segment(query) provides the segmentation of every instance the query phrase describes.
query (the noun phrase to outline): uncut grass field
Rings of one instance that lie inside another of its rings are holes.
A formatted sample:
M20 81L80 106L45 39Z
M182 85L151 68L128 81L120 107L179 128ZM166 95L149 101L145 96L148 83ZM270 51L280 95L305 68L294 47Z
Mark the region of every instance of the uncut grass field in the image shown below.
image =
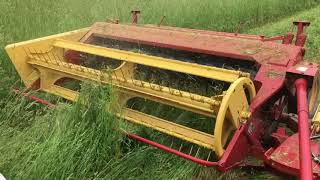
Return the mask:
M306 47L306 60L320 62L319 50L320 46L320 10L319 1L315 0L216 0L120 0L58 0L54 1L42 0L0 0L0 145L0 172L8 179L278 179L267 172L250 172L241 170L234 170L227 173L220 173L212 168L205 168L179 158L125 138L115 129L126 128L139 133L144 133L145 129L137 128L118 120L115 116L116 110L107 112L105 106L114 106L116 100L111 86L104 86L83 84L79 102L71 104L45 94L41 95L58 103L57 108L50 109L28 101L24 98L13 94L10 90L13 86L23 88L21 81L4 50L5 45L16 42L75 29L89 26L96 21L105 21L109 19L118 19L123 23L130 22L130 11L135 8L142 11L140 24L158 24L162 16L166 16L165 25L221 31L234 32L242 23L241 32L253 34L264 34L268 36L278 35L290 31L295 31L291 21L299 19L309 20L313 24L306 30L309 36Z

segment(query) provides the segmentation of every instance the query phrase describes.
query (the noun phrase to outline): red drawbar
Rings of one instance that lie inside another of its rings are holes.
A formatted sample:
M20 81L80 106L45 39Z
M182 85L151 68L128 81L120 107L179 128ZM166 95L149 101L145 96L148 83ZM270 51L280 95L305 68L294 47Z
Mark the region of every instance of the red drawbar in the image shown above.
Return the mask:
M300 179L303 180L311 180L312 178L311 158L310 141L309 123L307 97L307 82L305 79L301 78L297 80L296 79L295 83L297 99L297 103L298 125L299 138L300 170Z
M150 145L157 148L173 154L177 155L181 157L199 164L205 166L217 166L218 164L218 162L213 162L200 159L189 155L181 152L179 151L168 147L155 142L144 138L134 134L130 133L126 133L130 138L135 139L142 142Z
M50 102L43 99L39 98L35 96L33 96L27 93L21 92L21 91L17 89L13 89L13 90L15 93L23 95L25 97L29 98L31 100L40 104L42 104L50 108L54 108L55 106L54 104L50 103Z

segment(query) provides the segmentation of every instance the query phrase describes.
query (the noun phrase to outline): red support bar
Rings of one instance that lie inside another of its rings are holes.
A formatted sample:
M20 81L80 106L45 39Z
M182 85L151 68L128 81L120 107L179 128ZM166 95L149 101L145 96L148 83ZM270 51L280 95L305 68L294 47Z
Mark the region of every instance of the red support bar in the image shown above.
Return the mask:
M312 180L313 175L312 174L311 158L310 139L310 135L309 128L310 130L309 121L308 105L307 100L307 82L305 79L301 78L295 81L296 92L297 98L297 107L298 121L299 143L300 166L300 179L303 180Z
M304 33L304 31L303 33L305 27L310 25L310 22L306 21L296 21L292 23L297 26L296 42L295 43L296 46L301 46L302 48L305 44L307 37Z
M137 24L138 22L138 18L141 12L138 10L133 10L131 11L132 19L132 24Z
M200 159L189 155L181 152L179 151L168 147L155 142L144 138L134 134L130 133L126 133L128 137L132 138L133 139L137 140L150 145L157 148L172 154L174 154L186 159L194 162L204 166L217 166L218 164L218 162L213 162Z
M13 89L13 90L15 93L23 95L23 96L28 98L33 101L37 103L42 104L50 108L54 108L55 106L54 104L50 103L50 102L43 99L39 98L35 96L33 96L27 93L23 92L21 92L21 91L17 89Z

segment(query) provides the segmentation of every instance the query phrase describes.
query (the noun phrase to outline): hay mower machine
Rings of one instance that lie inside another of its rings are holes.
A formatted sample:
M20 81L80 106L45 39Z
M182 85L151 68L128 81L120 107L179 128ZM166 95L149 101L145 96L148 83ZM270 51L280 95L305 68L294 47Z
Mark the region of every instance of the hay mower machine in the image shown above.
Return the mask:
M319 65L302 61L306 50L303 48L307 37L303 31L308 22L299 21L294 23L297 27L296 35L290 32L285 35L269 38L263 36L218 32L153 25L137 25L139 11L133 11L133 24L121 24L117 21L113 22L98 22L89 28L82 29L14 44L8 45L6 50L26 87L51 93L71 101L76 101L79 94L77 89L65 85L66 82L80 82L87 81L113 85L116 90L121 110L120 117L132 123L144 126L174 138L175 142L185 142L189 149L183 146L167 145L127 132L127 136L205 166L214 166L223 172L236 167L250 166L250 158L258 159L264 167L283 173L307 179L320 178L320 129L319 94ZM207 117L196 121L209 121L212 125L207 132L140 111L138 107L133 109L129 102L136 98L157 103ZM188 89L191 84L201 89L206 85L206 93L196 88ZM45 100L32 97L35 101L48 104ZM182 81L190 81L184 85ZM209 152L204 157L203 152ZM170 82L163 82L163 78Z

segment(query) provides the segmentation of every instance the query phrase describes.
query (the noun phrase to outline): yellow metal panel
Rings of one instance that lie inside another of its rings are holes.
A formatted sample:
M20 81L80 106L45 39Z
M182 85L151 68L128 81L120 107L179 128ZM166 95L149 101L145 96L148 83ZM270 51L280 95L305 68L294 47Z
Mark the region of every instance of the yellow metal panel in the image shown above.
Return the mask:
M240 77L250 77L249 73L244 73L240 71L228 70L220 68L212 67L191 63L183 62L181 61L152 56L136 53L114 49L97 46L76 42L64 40L56 40L53 45L56 47L78 51L96 55L104 57L108 57L113 59L140 64L161 69L171 70L172 71L190 74L211 79L214 79L227 82L232 82L236 80Z
M314 78L313 80L312 89L310 90L309 99L309 113L312 117L313 115L312 124L312 130L318 133L319 131L320 133L320 104L318 104L320 100L319 94L320 92L320 75L318 71L317 74Z
M319 102L320 84L320 75L318 71L317 73L313 80L312 89L310 90L309 107L309 111L310 113L314 113L315 109L316 107L317 109L317 103Z
M45 37L13 44L11 44L5 47L6 51L15 67L21 78L27 87L29 87L35 82L33 81L37 79L35 75L35 69L33 68L28 64L27 65L28 55L29 55L33 53L40 52L47 52L53 49L52 43L58 38L69 39L67 40L77 41L81 39L89 30L89 28L84 28L86 29L81 29L64 33L59 34ZM30 77L31 79L28 78Z
M126 80L120 77L116 77L112 76L112 84L120 90L120 91L132 96L136 96L141 97L165 104L173 106L190 111L212 117L218 112L221 97L214 97L210 98L166 87L156 88L160 86L152 83L134 80ZM100 71L75 65L69 63L61 62L55 63L47 61L37 60L33 57L28 63L32 65L38 69L44 77L41 80L41 88L44 90L49 90L50 88L42 86L49 83L49 84L53 85L56 80L63 77L67 77L83 81L93 81L100 82L108 84L111 83L110 78L103 76L108 76L108 74L105 74ZM66 97L75 97L75 95L67 94Z
M316 112L312 120L312 129L313 129L317 132L319 132L320 130L320 103L317 108Z
M149 127L153 129L155 129L163 133L170 135L201 146L214 150L214 146L215 142L214 140L214 136L200 131L173 123L153 116L147 115L143 113L126 108L125 108L123 112L123 115L126 120Z
M256 93L255 88L252 81L248 78L241 77L233 83L231 85L225 94L224 94L216 120L214 132L215 138L215 152L218 157L222 156L224 152L224 147L227 140L231 134L232 130L236 130L239 126L240 118L249 118L247 117L242 117L241 114L249 114L249 103L246 97L247 96L243 96L244 88L248 90L250 98L249 101L250 101L255 97ZM232 106L232 104L239 104L240 101L242 106Z

